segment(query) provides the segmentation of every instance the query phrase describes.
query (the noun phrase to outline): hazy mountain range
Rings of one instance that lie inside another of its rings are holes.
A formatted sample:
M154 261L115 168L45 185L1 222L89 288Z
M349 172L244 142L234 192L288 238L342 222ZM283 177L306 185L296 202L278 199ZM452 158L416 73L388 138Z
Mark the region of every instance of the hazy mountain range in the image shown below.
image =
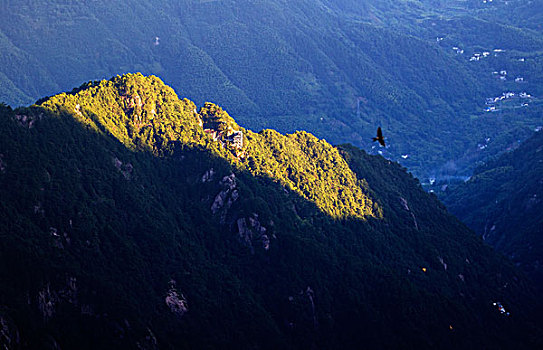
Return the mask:
M140 0L72 3L59 1L4 2L0 27L0 99L12 105L28 104L43 96L69 89L91 79L101 79L126 72L139 72L158 75L180 93L199 104L210 101L220 104L244 125L253 129L272 128L285 132L307 130L335 144L348 142L369 150L371 137L379 124L383 127L390 147L382 151L384 156L400 161L421 178L445 175L469 175L475 161L504 150L510 143L528 137L530 130L541 124L542 40L537 14L541 12L541 1L496 1L484 4L479 1L226 1L158 1ZM486 100L498 98L507 92L514 92L516 97L487 105ZM480 155L476 145L489 138L493 145ZM518 97L522 91L532 96L526 100ZM484 112L493 105L499 112ZM505 131L516 129L515 138Z

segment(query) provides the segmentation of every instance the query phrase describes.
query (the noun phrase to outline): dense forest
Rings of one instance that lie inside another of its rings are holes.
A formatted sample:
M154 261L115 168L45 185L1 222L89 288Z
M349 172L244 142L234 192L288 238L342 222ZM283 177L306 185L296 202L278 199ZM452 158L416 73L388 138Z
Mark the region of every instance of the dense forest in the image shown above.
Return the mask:
M543 226L543 132L537 132L517 148L485 163L477 168L474 175L468 182L448 187L440 195L450 210L479 234L484 240L509 257L518 266L528 273L543 291L543 271L541 265L543 258L543 244L542 240Z
M434 195L424 192L418 180L397 163L367 153L351 145L336 147L304 131L286 135L268 129L255 133L238 125L221 107L208 103L199 107L188 99L181 99L157 77L130 74L84 84L70 92L46 98L29 107L15 108L0 104L0 345L5 348L140 348L145 349L168 348L304 349L387 348L538 348L542 347L541 305L527 279L507 261L449 213Z
M127 72L140 72L157 75L185 96L199 104L212 101L234 115L241 124L255 131L268 128L288 133L305 130L334 144L348 142L401 163L422 179L451 175L468 176L477 161L502 152L512 142L528 137L529 131L541 124L543 45L539 17L542 1L512 0L505 2L458 1L304 0L295 2L238 0L205 1L185 0L180 1L128 0L121 3L89 1L73 3L62 0L1 2L0 41L0 100L14 106L31 104L40 97L68 90L90 79L102 79ZM389 147L372 149L371 137L379 125L384 128ZM515 97L488 106L485 102L508 92L516 93ZM487 148L480 152L477 145L491 139ZM518 97L523 92L531 96L526 99Z

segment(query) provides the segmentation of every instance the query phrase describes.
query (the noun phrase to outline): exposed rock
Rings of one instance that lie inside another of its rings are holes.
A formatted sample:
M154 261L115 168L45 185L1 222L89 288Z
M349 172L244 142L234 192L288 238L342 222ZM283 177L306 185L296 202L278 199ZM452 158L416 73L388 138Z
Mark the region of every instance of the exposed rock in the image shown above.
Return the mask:
M297 210L296 205L294 203L290 203L290 209L296 216L300 217L300 215Z
M58 295L53 291L51 291L50 284L47 284L42 290L38 292L38 307L44 319L47 320L53 316L55 312L55 306L58 301Z
M497 233L496 229L496 225L490 222L487 222L485 225L484 233L483 233L482 237L485 241L496 234ZM492 225L489 230L487 227L491 225Z
M133 100L136 106L140 108L144 107L143 106L143 103L141 98L137 93L134 97L133 95Z
M133 165L130 163L123 164L123 162L116 157L115 156L112 160L114 165L116 169L122 173L126 180L130 180L131 179L131 175L133 171Z
M58 233L58 230L56 228L52 227L50 227L49 230L51 235L55 237L60 237Z
M114 157L113 160L114 165L117 169L118 170L120 171L121 169L121 167L123 163L116 157Z
M310 286L308 286L305 292L306 296L307 296L309 301L310 301L311 307L312 309L313 323L315 330L318 326L318 322L316 316L314 300L314 292Z
M18 331L16 327L6 319L0 315L0 349L4 349L7 350L12 349L19 348L20 342L20 336Z
M270 246L270 239L266 232L267 232L267 228L261 225L260 221L258 219L258 214L254 213L248 218L238 218L237 223L238 235L241 241L251 248L251 250L254 254L254 243L259 242L264 250L269 250Z
M66 231L65 233L64 231L63 235L65 240L68 245L71 243L71 239Z
M216 214L219 210L223 208L224 206L225 201L228 195L228 191L224 190L220 192L219 192L215 198L215 199L211 206L211 210L213 214Z
M411 214L414 224L415 227L418 231L418 223L414 214L409 208L407 200L401 197L399 197L402 207Z
M231 206L239 197L239 193L235 186L237 186L235 174L232 173L228 176L223 177L220 184L223 188L216 196L214 201L211 206L211 210L213 214L217 214L220 210L224 211L220 222L224 222L225 214L229 210Z
M39 215L44 216L44 210L41 203L39 202L35 205L34 206L34 214L35 214Z
M76 104L76 106L74 108L74 113L76 113L76 115L81 116L82 116L81 108L80 104Z
M444 270L447 270L448 267L446 263L445 263L443 258L442 257L438 257L438 259L444 268Z
M51 173L50 175L49 171L45 170L46 179L45 181L49 183L50 181L51 183L52 178Z
M411 212L411 215L413 219L414 225L417 230L419 229L418 227L418 223L415 216L413 212Z
M236 178L235 174L231 173L230 175L226 176L221 180L221 184L227 186L227 188L231 190L235 188L236 186Z
M407 200L401 197L399 198L401 203L403 207L406 211L410 211L407 201Z
M63 240L57 229L53 227L49 227L49 232L53 239L53 246L60 249L64 249Z
M251 238L252 232L248 229L247 225L246 220L245 218L239 218L237 221L237 226L238 230L239 238L248 245L252 247Z
M266 235L261 235L262 245L265 250L269 250L270 246L270 240L268 236Z
M36 122L37 121L42 119L43 118L43 114L39 114L38 116L28 115L15 115L15 119L16 119L20 126L25 127L29 129L33 128Z
M212 168L210 168L210 169L206 171L202 177L201 181L204 183L213 181L215 173L214 169Z
M243 133L240 129L239 131L234 131L226 137L225 141L232 145L234 148L238 149L242 149L243 147Z
M49 283L41 290L38 292L37 299L37 305L40 312L46 321L53 317L56 311L57 306L62 302L77 306L78 304L78 294L77 281L76 277L68 276L66 279L66 284L62 287L60 289L54 290ZM82 306L80 311L84 314L92 314L90 306ZM30 303L30 296L29 298L29 305Z
M141 97L137 94L133 95L123 95L124 100L125 98L127 108L133 109L133 108L137 107L141 108L143 107L143 103Z
M188 310L188 304L186 299L183 294L179 294L176 288L176 281L171 279L170 283L170 287L166 296L165 301L171 312L172 312L179 317L182 317Z
M71 240L67 232L65 232L61 235L57 229L53 227L50 227L49 230L50 235L53 237L53 245L58 248L60 249L64 249L64 243L70 245L71 241Z

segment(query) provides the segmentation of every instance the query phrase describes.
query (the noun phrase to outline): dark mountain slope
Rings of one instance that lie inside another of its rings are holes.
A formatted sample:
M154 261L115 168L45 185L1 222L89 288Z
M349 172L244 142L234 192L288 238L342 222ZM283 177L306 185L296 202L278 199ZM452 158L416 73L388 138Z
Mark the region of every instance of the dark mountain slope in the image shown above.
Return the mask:
M510 152L479 167L472 178L464 184L451 187L443 195L443 199L448 208L498 250L511 258L516 264L520 266L543 288L543 277L541 265L543 258L543 244L541 238L543 227L543 206L541 198L543 198L543 133L538 132L519 146L516 150Z
M70 93L46 99L40 105L14 110L1 106L0 141L0 305L1 343L9 348L271 348L478 348L538 347L541 337L535 300L522 276L451 215L400 166L351 147L336 149L306 133L283 136L270 130L255 134L242 128L220 108L208 103L197 112L192 102L180 99L157 78L128 75L107 81L86 84ZM512 315L502 315L492 303L500 301ZM243 145L234 142L242 130ZM313 173L314 163L322 163Z

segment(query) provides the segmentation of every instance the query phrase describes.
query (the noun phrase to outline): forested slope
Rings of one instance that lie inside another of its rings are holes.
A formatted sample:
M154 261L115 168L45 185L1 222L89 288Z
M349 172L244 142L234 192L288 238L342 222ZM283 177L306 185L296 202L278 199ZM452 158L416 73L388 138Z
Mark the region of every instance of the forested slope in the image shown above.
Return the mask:
M530 275L539 286L543 289L543 278L541 264L543 256L543 244L541 238L543 231L543 206L542 202L543 194L543 133L537 132L516 149L486 163L477 168L473 177L466 183L448 188L442 195L444 201L449 209L499 251L510 257L514 262Z
M238 349L317 348L488 348L537 347L541 345L539 305L525 279L513 267L452 216L399 165L350 146L335 148L305 132L285 136L269 129L256 134L241 127L220 108L209 103L198 109L192 101L181 99L157 78L128 75L86 84L71 92L44 99L37 105L14 110L1 105L0 136L0 304L1 344L8 348L234 348ZM501 303L509 314L502 314L493 303Z

